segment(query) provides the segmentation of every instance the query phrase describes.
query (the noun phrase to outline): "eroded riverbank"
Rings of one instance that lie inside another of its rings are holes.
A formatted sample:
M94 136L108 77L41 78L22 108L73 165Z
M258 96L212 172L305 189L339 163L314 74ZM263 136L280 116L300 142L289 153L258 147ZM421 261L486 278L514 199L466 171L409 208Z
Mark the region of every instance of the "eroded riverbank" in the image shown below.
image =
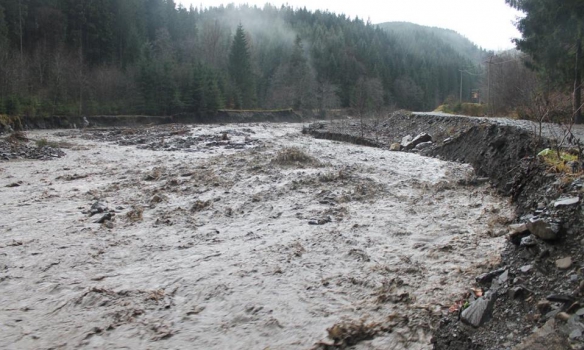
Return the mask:
M299 123L177 127L169 126L121 131L33 131L30 138L70 142L66 157L49 161L13 161L0 163L0 229L5 233L0 239L0 291L5 297L0 301L1 341L16 348L147 348L277 348L302 349L354 342L362 349L430 349L433 323L468 289L468 280L497 263L504 238L494 236L515 216L507 201L485 186L463 186L474 173L470 166L407 154L301 136ZM105 213L90 217L87 212L100 200L115 219L95 224ZM19 186L5 187L21 181Z

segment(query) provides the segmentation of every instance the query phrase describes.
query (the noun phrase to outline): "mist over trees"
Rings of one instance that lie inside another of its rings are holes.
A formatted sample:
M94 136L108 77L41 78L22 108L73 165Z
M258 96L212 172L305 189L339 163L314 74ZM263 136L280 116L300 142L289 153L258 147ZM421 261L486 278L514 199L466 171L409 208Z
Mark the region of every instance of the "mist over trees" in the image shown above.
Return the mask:
M321 110L333 108L373 106L377 109L389 105L418 110L433 109L450 95L459 95L459 69L476 66L473 59L457 50L438 44L431 35L419 33L415 40L432 45L426 50L414 49L410 40L364 21L326 12L270 6L258 7L228 5L202 10L177 6L173 0L0 0L0 113L35 115L64 114L142 114L169 115L178 113L211 114L220 109L293 108L299 110ZM465 97L471 91L465 88Z

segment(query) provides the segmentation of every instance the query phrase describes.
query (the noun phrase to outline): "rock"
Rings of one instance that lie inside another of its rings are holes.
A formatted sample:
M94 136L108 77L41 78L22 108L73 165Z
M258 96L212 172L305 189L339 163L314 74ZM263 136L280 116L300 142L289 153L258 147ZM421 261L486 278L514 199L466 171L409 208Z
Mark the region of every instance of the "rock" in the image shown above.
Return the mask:
M97 201L91 206L90 211L90 217L96 214L105 212L108 208L106 204L102 202L98 201Z
M507 270L504 269L500 269L486 273L483 274L475 278L476 282L485 284L489 283L496 277L502 274Z
M572 259L571 257L565 257L567 258L560 259L555 262L557 268L563 270L569 269L572 265L573 264Z
M545 314L551 311L551 302L547 300L542 300L537 303L537 307L538 311L542 314Z
M317 219L312 219L309 221L309 225L324 225L327 223L333 222L330 216L326 216L328 217Z
M405 137L402 141L402 147L408 150L414 149L419 144L427 142L432 141L432 137L426 133L421 133L414 138L409 142L404 143Z
M400 146L405 148L405 146L410 144L412 142L413 138L411 135L408 135L404 137L403 136Z
M574 340L582 337L582 331L578 329L576 329L572 331L569 336L570 339Z
M565 322L569 320L570 319L570 315L568 313L564 312L561 312L557 314L555 318L557 319Z
M111 221L113 217L113 214L108 212L99 219L94 222L97 223L101 224L106 222L107 221Z
M390 147L390 151L400 151L401 149L401 144L399 143L392 143Z
M552 318L541 328L528 337L524 339L522 343L516 346L513 350L540 350L563 349L569 349L570 345L567 340L556 328L556 321Z
M576 312L577 317L578 316L584 316L584 308L582 308L580 309Z
M431 147L433 143L431 142L433 141L427 141L429 142L424 142L420 143L417 145L415 147L416 150L422 150Z
M557 302L562 303L569 304L573 303L575 299L572 296L564 294L551 294L546 297L547 300L551 302Z
M534 265L526 265L522 267L521 266L520 271L523 273L528 273L532 270L533 266Z
M529 247L536 246L537 244L537 243L534 236L533 235L529 235L529 236L522 238L520 242L520 246Z
M559 230L559 225L555 224L551 224L541 219L532 219L527 223L527 227L532 234L544 240L554 240L558 238Z
M510 232L508 237L511 242L516 245L520 245L522 239L530 234L526 224L515 224L509 226Z
M109 229L113 229L114 228L114 224L113 222L108 220L108 222L107 220L104 224L105 227Z
M497 281L499 285L505 284L508 280L509 275L509 271L507 270L506 270L498 277Z
M580 202L580 198L578 197L573 197L571 198L567 198L561 199L555 202L554 205L555 208L559 207L563 207L575 205L579 203Z
M466 324L470 325L477 328L489 321L492 315L493 308L496 300L497 296L496 292L488 292L485 296L479 298L470 304L470 306L461 313L461 321Z

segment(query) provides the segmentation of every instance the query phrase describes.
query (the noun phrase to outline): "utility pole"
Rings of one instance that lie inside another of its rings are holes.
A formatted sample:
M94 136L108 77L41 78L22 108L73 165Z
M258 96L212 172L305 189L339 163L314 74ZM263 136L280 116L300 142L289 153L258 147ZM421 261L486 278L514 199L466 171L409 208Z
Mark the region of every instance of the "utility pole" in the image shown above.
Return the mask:
M487 115L489 116L493 115L491 113L491 105L490 84L491 78L490 80L491 74L491 70L492 60L494 56L492 56L489 58L488 65L488 72L487 77L488 81L487 92Z
M21 61L23 58L23 33L22 14L22 0L19 0L19 27L20 47L20 55Z
M459 103L462 103L462 87L463 79L462 81L463 76L462 75L463 71L462 70L458 70L460 71L460 90L459 99Z

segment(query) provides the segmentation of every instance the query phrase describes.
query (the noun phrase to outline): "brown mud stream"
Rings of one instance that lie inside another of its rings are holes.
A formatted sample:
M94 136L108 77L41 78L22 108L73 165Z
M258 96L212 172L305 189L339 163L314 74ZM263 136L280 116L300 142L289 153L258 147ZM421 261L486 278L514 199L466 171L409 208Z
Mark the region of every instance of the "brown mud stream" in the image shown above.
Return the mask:
M0 343L6 348L31 349L54 348L97 348L306 349L342 343L360 349L429 349L432 323L468 290L468 281L495 263L504 240L496 235L513 216L511 205L485 186L472 187L460 185L474 174L470 166L402 153L311 138L300 133L301 124L249 124L243 125L178 127L166 126L110 134L106 131L33 131L28 137L74 144L65 157L49 161L20 160L0 163ZM114 220L103 224L95 223L103 214L90 217L87 213L97 200L103 201ZM350 328L364 328L354 334L346 330ZM143 132L139 142L129 140ZM6 187L21 180L20 186Z

